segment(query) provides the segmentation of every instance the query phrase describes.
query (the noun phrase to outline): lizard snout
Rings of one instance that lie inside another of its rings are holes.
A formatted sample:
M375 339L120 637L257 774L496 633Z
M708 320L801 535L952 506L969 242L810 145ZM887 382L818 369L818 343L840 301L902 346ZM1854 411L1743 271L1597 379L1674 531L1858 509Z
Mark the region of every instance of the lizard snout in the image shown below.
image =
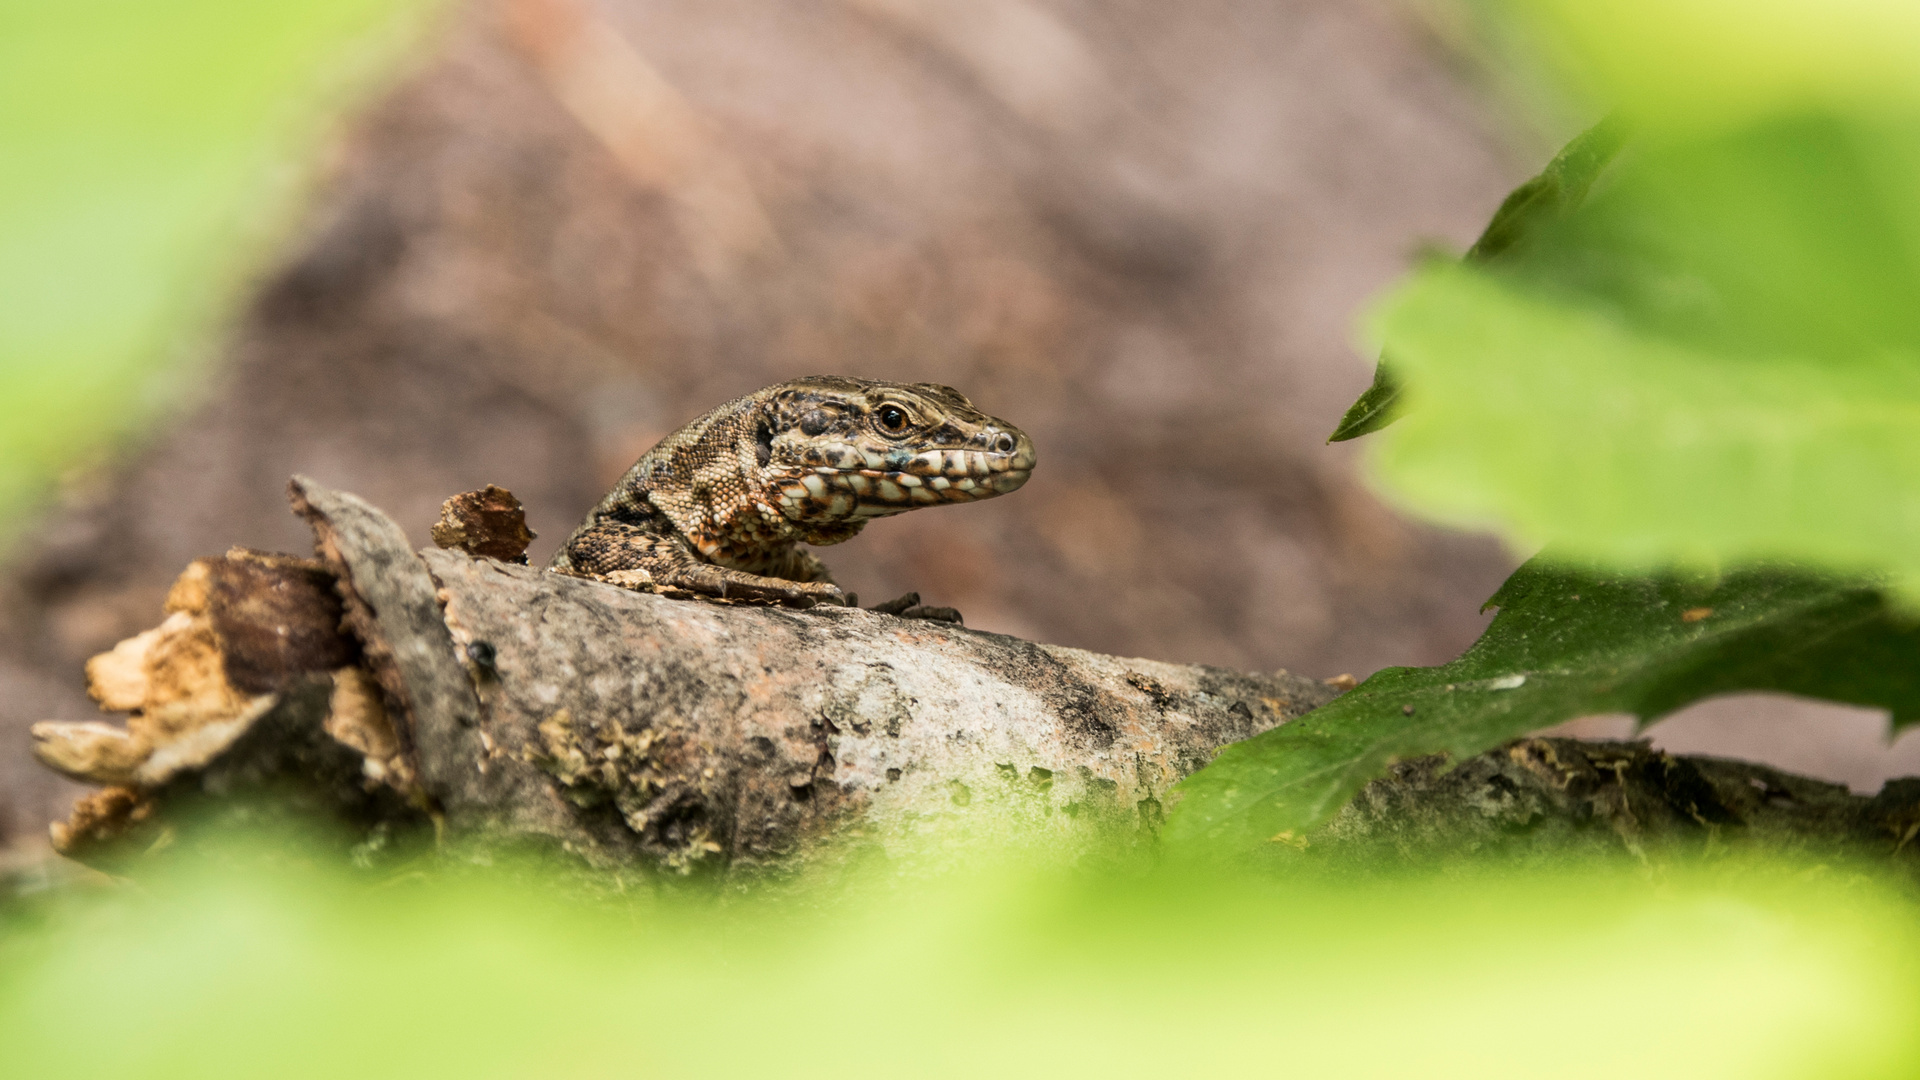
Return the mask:
M979 497L1008 493L1022 486L1030 476L1036 460L1033 444L1028 436L1020 429L996 420L984 430L978 440L988 448L988 453L981 456L988 472L982 477L990 490Z

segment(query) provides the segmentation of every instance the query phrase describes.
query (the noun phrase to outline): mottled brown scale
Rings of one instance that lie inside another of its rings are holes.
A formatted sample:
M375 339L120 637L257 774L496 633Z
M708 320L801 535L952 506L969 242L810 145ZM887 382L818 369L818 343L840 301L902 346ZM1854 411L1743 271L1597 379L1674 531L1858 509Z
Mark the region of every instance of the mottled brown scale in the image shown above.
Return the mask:
M1030 475L1036 459L1031 442L1018 428L980 412L957 390L936 384L899 384L818 375L776 385L721 406L673 433L641 457L560 548L548 569L643 590L791 603L846 602L823 565L798 545L829 545L852 538L870 519L933 505L976 501L1017 490Z

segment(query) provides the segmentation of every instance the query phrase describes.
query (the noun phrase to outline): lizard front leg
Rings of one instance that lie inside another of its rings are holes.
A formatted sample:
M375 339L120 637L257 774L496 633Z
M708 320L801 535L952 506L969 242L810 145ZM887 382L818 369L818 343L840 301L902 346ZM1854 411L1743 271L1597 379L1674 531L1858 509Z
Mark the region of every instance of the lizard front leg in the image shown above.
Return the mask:
M816 603L845 604L843 591L829 581L795 581L770 577L709 563L699 559L682 538L629 524L607 521L581 530L566 544L566 560L573 574L633 589L688 592L725 599L748 599L808 606Z

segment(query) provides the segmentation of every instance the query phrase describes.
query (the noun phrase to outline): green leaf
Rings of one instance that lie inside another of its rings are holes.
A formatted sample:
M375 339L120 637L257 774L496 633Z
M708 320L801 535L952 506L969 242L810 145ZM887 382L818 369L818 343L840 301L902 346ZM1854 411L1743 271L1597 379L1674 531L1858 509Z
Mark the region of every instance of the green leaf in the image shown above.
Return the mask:
M1484 262L1498 258L1578 206L1620 146L1624 137L1621 123L1609 117L1569 142L1541 173L1510 193L1464 258L1465 262ZM1372 384L1344 415L1328 443L1345 441L1386 428L1401 417L1403 386L1383 357L1377 365Z
M1542 172L1517 188L1506 197L1479 238L1462 259L1469 263L1487 262L1500 257L1580 206L1604 169L1618 152L1625 138L1624 124L1616 118L1608 117L1574 138L1554 157Z
M1380 430L1400 418L1398 408L1402 388L1383 358L1377 365L1372 384L1345 413L1336 429L1327 439L1329 443L1345 441Z
M338 854L269 839L188 873L143 874L138 885L37 886L34 916L0 929L0 1060L15 1080L585 1080L589 1077L838 1080L910 1075L1040 1080L1261 1074L1367 1080L1421 1076L1478 1080L1856 1080L1913 1076L1920 1067L1920 934L1907 880L1784 860L1665 866L1657 882L1621 865L1456 872L1341 882L1154 871L1115 854L1067 858L1056 848L977 859L840 857L822 872L729 879L723 887L665 889L649 878L493 856L487 868L454 857L423 861L381 882L324 873ZM1630 1004L1633 1030L1579 1037Z
M1497 269L1431 268L1385 304L1377 326L1420 408L1373 445L1370 471L1388 495L1431 519L1499 530L1517 547L1553 544L1579 556L1640 569L1670 562L1722 565L1758 560L1812 562L1851 572L1894 573L1899 588L1920 594L1920 367L1920 159L1920 124L1903 159L1872 131L1814 118L1713 140L1646 148L1579 212Z
M0 277L0 528L1 542L61 468L183 397L201 352L255 264L288 219L306 160L332 120L395 61L433 0L193 0L75 0L59 3L0 1Z
M1226 748L1212 764L1185 780L1165 836L1172 845L1247 847L1283 830L1308 828L1331 815L1393 761L1441 752L1463 759L1529 732L1584 715L1626 712L1648 722L1704 697L1738 691L1776 691L1888 709L1896 727L1920 721L1920 623L1895 611L1877 589L1800 572L1774 569L1746 570L1715 580L1676 574L1635 578L1535 559L1518 570L1488 603L1501 609L1481 639L1459 659L1435 668L1385 668L1349 693L1289 724Z
M1535 52L1557 66L1567 85L1628 110L1635 121L1679 131L1731 126L1810 107L1872 110L1920 106L1920 7L1909 0L1796 0L1760 3L1735 0L1496 0L1511 26L1535 37Z
M1371 473L1385 494L1423 516L1497 531L1521 549L1548 544L1623 568L1768 560L1815 563L1848 573L1893 574L1895 587L1920 599L1920 327L1920 37L1920 5L1883 0L1753 7L1724 0L1630 0L1618 5L1556 0L1515 0L1546 32L1540 49L1631 120L1635 143L1582 202L1482 265L1423 269L1379 310L1372 327L1407 387L1408 419L1374 441Z

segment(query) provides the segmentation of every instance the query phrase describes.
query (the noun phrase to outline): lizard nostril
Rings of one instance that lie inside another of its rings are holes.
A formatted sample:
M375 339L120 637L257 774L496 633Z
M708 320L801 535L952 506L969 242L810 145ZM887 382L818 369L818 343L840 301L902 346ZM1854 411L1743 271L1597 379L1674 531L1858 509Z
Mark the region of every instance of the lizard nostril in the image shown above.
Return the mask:
M1016 445L1016 441L1012 435L1003 433L994 440L993 446L996 451L1004 454L1014 452Z

